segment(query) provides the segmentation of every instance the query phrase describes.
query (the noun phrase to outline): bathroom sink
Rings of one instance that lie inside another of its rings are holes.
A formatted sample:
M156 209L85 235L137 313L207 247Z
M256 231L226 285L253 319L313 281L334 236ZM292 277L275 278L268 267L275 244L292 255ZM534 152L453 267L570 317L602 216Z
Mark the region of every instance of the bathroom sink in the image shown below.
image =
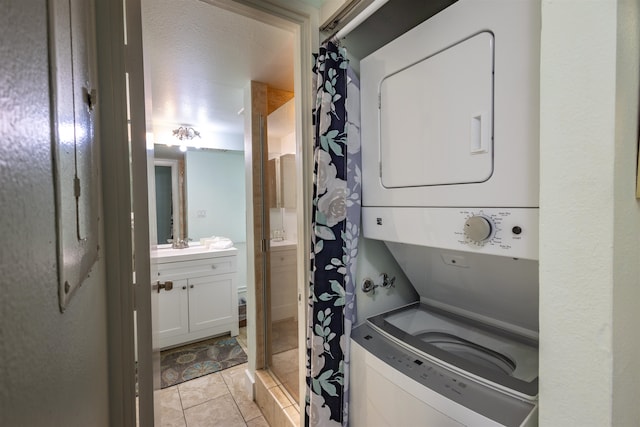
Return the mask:
M226 249L210 249L206 246L200 245L195 243L187 248L179 249L170 248L170 245L159 245L159 249L151 251L151 259L157 262L177 261L185 258L192 259L196 259L213 256L221 256L226 254L230 254L238 250L234 247Z

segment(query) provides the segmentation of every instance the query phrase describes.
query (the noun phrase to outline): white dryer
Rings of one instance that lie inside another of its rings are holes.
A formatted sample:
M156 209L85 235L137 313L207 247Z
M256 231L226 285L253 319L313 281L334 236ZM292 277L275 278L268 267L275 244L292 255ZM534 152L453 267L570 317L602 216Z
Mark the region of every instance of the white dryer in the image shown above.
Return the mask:
M363 177L363 207L487 207L538 208L540 7L540 0L460 0L361 60L361 122Z
M361 60L362 210L363 233L365 237L389 241L531 259L537 259L539 188L539 80L540 0L460 0Z

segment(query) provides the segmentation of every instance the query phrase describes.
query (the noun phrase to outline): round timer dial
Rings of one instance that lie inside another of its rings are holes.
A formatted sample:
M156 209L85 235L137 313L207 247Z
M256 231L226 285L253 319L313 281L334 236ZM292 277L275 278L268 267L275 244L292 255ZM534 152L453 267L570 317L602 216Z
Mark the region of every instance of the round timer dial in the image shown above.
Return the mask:
M491 220L483 216L474 215L469 218L465 221L464 228L464 232L467 238L473 242L479 244L484 242L490 238L492 233L493 227Z

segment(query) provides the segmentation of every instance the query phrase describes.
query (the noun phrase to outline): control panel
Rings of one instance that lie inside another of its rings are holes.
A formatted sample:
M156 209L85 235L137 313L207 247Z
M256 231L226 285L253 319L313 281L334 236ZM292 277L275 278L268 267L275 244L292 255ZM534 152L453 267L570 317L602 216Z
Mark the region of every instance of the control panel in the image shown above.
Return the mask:
M412 208L364 207L362 215L363 221L363 233L365 237L379 240L463 251L466 251L528 259L538 259L538 208Z
M527 217L516 211L508 210L491 209L467 210L464 209L459 211L459 215L464 218L464 223L460 230L453 233L461 239L458 240L460 244L465 244L477 247L490 246L498 247L508 252L514 245L519 246L523 238L537 240L537 218L535 224L530 224ZM532 227L535 227L536 236L529 236Z

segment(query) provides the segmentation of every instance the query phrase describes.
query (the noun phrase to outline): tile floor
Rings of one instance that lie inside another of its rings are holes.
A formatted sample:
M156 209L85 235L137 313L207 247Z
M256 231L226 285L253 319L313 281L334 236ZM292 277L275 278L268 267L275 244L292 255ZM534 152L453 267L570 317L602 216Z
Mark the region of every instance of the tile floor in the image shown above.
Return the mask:
M255 397L256 401L268 423L273 427L300 427L300 413L296 403L292 399L282 384L279 378L274 376L269 370L256 370Z
M270 427L257 404L248 398L245 386L247 363L157 391L156 402L160 403L161 418L160 427ZM298 401L297 390L297 340L291 339L292 331L297 332L294 322L282 322L276 328L278 339L274 342L279 352L273 355L273 363L279 367L279 380L276 385L283 385L294 399ZM242 327L239 334L236 338L245 351L247 352L246 327Z
M245 375L246 363L225 370L157 391L161 409L161 427L211 427L215 426L232 427L265 427L269 426L257 405L247 397L245 389Z
M245 386L247 363L208 375L167 388L157 391L156 400L160 402L161 419L160 426L165 427L269 427L257 404L248 398ZM236 339L246 352L246 327L242 327Z

